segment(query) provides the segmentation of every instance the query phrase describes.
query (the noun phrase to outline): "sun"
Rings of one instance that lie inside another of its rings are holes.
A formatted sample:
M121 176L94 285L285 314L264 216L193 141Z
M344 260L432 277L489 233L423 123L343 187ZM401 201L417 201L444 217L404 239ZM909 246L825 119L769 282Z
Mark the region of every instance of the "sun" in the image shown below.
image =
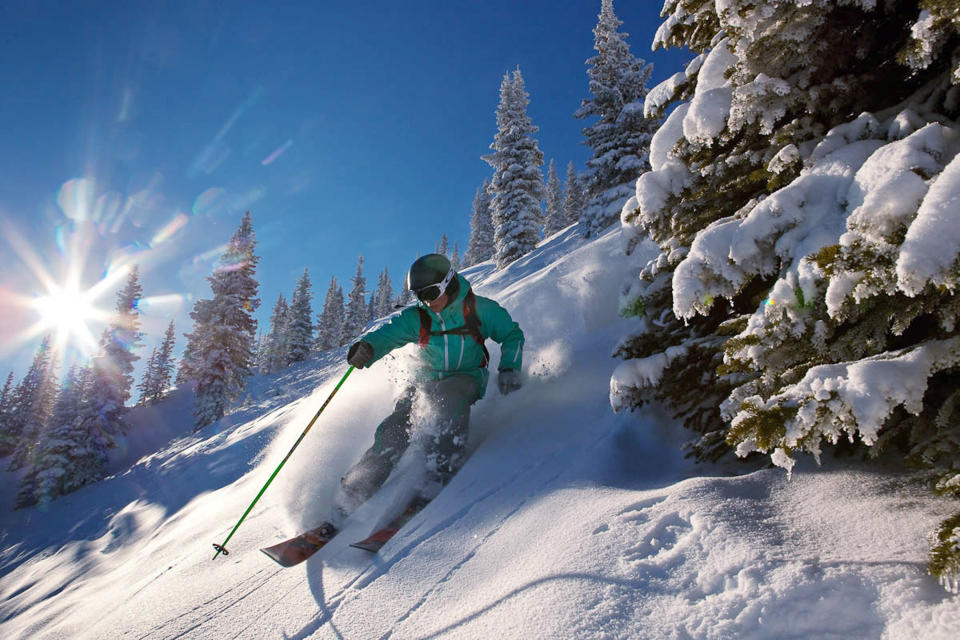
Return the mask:
M34 299L33 306L40 316L39 320L38 333L53 333L57 344L75 343L85 347L95 346L97 342L90 329L88 322L103 319L104 313L93 304L94 294L92 290L84 290L73 284L61 285L49 284L47 294Z

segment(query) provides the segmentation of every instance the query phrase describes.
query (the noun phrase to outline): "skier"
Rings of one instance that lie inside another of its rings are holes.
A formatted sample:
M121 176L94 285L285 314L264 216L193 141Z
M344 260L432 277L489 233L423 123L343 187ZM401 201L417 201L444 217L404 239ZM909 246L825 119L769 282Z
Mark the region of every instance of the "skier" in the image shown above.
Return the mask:
M358 368L368 367L394 349L412 343L419 343L421 366L391 413L377 426L373 444L343 477L336 499L339 520L349 514L378 490L410 443L412 414L415 400L431 419L430 437L424 439L431 484L435 487L443 486L463 464L471 405L484 396L489 376L487 368L489 357L483 340L490 338L502 345L497 381L500 393L505 395L520 388L524 334L505 309L491 299L474 294L468 281L456 272L447 258L439 254L428 254L417 259L409 269L405 287L417 296L418 304L406 308L386 324L366 334L349 348L347 362Z
M362 336L348 351L347 362L357 368L368 367L394 349L414 342L420 345L421 365L389 416L377 426L373 444L342 478L335 500L332 518L315 528L261 551L283 566L294 566L310 557L336 535L346 518L380 488L415 436L427 455L427 483L406 510L382 529L350 546L375 552L463 466L471 405L484 396L489 376L485 338L491 338L502 345L497 382L502 395L520 388L524 334L508 312L493 300L475 295L466 279L458 275L445 255L429 254L416 260L409 270L405 286L417 296L419 303L405 309L388 323ZM426 416L425 425L412 434L414 406Z

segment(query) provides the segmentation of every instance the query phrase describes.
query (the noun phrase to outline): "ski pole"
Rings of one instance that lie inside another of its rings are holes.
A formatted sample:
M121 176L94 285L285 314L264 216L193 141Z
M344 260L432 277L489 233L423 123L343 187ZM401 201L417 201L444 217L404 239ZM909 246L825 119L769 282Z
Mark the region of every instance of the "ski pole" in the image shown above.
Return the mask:
M224 556L229 555L226 545L285 464L302 441L306 435L355 367L351 365L334 388L326 400L313 417L307 426L278 466L273 472L265 484L241 517L223 543L218 545L214 542L213 546L216 550L213 561L222 553Z

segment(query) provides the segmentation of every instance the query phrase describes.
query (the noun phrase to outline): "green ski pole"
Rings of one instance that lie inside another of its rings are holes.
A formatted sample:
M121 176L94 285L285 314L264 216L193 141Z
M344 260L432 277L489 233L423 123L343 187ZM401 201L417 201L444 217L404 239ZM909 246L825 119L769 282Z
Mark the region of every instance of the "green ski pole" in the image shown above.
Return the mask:
M225 556L230 554L226 547L229 541L258 501L307 434L311 428L350 374L354 370L355 366L350 366L334 388L326 400L313 417L307 426L278 466L273 472L265 484L241 517L222 544L212 544L216 551L213 559L215 560L221 553Z

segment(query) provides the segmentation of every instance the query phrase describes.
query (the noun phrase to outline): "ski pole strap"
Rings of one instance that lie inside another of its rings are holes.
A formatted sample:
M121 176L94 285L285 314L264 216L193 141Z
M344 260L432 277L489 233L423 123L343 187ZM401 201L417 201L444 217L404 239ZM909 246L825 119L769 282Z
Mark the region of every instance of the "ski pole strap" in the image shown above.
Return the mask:
M220 554L229 555L226 545L256 504L290 457L303 440L311 428L355 367L350 366L301 434L246 510L222 544L212 544L216 551L214 561Z

